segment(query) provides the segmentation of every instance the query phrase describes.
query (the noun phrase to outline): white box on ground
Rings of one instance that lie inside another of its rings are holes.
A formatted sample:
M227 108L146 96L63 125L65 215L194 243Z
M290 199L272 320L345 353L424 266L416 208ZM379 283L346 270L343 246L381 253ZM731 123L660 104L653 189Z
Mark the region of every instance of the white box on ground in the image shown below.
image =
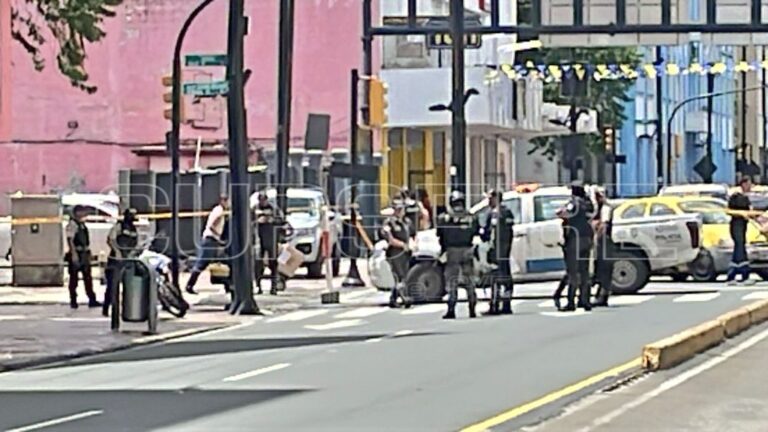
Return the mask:
M281 252L278 257L278 271L283 275L287 277L292 277L298 268L302 265L304 260L303 254L294 247L290 245L287 245L283 247Z

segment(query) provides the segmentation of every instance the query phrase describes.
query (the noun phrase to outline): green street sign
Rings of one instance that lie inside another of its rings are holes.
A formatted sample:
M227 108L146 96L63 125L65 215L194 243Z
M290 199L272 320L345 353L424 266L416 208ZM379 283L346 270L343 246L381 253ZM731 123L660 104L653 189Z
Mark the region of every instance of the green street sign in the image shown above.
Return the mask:
M204 97L222 96L227 94L229 90L229 85L228 81L215 81L211 82L199 82L183 83L183 93L186 95L190 95Z
M226 54L191 54L185 56L185 66L192 67L196 66L200 67L215 66L227 66L228 58Z

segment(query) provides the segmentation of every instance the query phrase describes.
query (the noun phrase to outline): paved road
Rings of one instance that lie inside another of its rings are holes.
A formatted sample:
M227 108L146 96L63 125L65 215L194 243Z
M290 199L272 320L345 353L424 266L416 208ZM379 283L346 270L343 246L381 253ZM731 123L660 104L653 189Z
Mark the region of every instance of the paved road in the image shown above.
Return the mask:
M516 302L514 316L468 320L464 305L460 305L458 321L442 321L443 305L422 305L409 310L392 310L376 305L382 294L373 293L358 306L307 309L263 318L236 328L156 346L92 358L49 368L0 374L0 430L103 431L107 430L222 431L414 430L435 431L457 430L638 357L642 346L756 299L768 297L768 286L726 288L715 284L671 284L654 282L645 295L616 298L611 309L571 314L555 312L550 301L524 300ZM531 284L519 292L550 292L552 284ZM504 425L504 429L519 426L533 418L521 418ZM547 416L547 409L536 411L535 416Z
M607 394L597 394L586 398L567 414L530 429L539 432L620 432L637 430L687 432L717 432L724 431L757 432L765 431L768 414L768 370L765 366L765 360L768 356L768 325L763 325L736 339L732 340L715 350L675 369L651 375L637 382Z

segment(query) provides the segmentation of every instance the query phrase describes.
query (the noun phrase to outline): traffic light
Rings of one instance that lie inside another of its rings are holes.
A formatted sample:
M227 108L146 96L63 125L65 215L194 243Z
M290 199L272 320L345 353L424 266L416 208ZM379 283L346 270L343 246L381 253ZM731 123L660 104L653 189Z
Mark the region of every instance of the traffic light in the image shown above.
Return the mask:
M369 86L369 114L370 112L369 122L371 127L376 127L380 128L385 126L388 122L388 87L386 83L375 77L370 79Z
M605 154L614 154L615 138L615 132L612 126L607 126L603 128L603 135Z
M165 105L164 112L164 118L168 120L172 120L173 104L172 106L173 98L173 82L172 75L168 74L163 76L161 81L164 88L163 95L163 101ZM181 123L185 123L185 107L182 99L180 102L181 114Z

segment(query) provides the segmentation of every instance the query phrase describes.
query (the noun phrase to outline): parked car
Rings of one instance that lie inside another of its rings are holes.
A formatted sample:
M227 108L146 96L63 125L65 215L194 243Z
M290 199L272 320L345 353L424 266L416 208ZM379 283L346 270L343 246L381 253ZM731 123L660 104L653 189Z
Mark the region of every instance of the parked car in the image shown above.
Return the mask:
M677 281L685 280L689 275L699 281L714 281L718 275L727 272L733 250L733 243L730 238L729 228L730 216L726 213L727 203L720 199L703 196L658 196L631 200L618 207L615 211L614 216L615 220L620 221L642 220L654 216L698 214L702 217L701 241L702 245L701 251L689 265L686 271L672 274L673 279ZM759 227L755 224L750 224L747 231L748 251L749 255L755 257L768 256L768 240L760 231Z
M118 220L120 213L119 196L111 194L66 194L61 196L62 213L64 217L62 224L66 225L75 206L79 205L86 208L86 226L88 227L91 244L91 251L95 262L100 259L105 260L109 252L109 247L107 243L108 234L114 224ZM0 250L4 253L11 248L11 227L10 218L0 221ZM137 228L142 239L150 235L152 230L151 224L145 218L140 218L137 222Z
M308 271L309 277L314 278L323 277L324 261L320 248L322 232L322 208L327 205L326 197L321 190L305 188L288 188L286 193L287 197L287 222L292 227L292 232L287 241L304 255L304 265ZM340 269L341 250L340 241L342 229L341 218L331 209L329 212L332 267L333 276L338 276ZM277 194L275 189L268 189L266 193L269 200L275 203ZM250 199L250 205L253 210L258 203L258 193L254 193Z
M712 184L697 183L693 184L685 184L664 186L660 191L658 195L661 196L706 196L726 200L729 195L729 187L724 184Z

